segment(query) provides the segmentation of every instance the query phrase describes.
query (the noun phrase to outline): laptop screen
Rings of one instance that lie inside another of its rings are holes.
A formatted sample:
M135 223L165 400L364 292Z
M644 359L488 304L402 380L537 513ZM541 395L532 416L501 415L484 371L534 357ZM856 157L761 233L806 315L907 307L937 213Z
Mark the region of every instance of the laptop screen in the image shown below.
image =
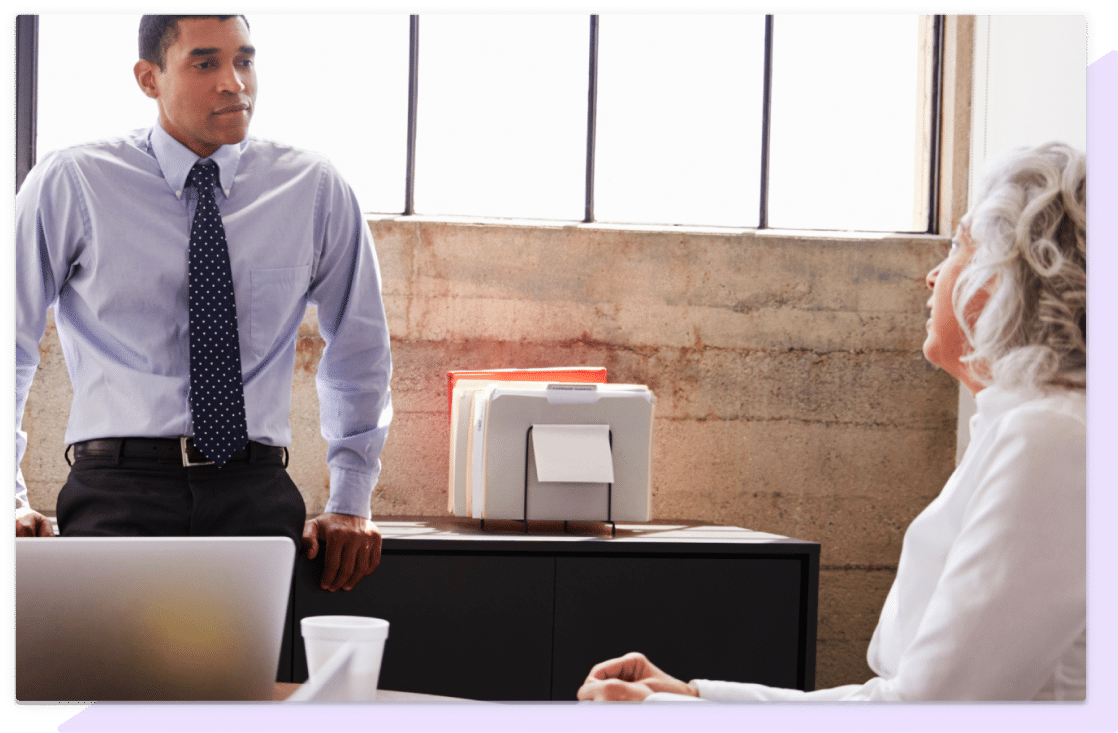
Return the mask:
M290 589L295 549L292 539L279 537L129 538L21 538L16 540L16 696L19 701L234 700L271 700L273 692Z

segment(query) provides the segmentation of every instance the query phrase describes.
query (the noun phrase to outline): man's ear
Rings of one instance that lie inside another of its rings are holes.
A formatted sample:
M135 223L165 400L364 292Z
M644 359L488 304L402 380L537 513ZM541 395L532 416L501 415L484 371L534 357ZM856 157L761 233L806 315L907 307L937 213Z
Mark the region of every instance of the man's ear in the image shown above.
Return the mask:
M134 74L137 82L144 94L153 99L158 98L159 94L158 85L158 78L160 71L157 65L150 61L142 59L137 61L134 67Z

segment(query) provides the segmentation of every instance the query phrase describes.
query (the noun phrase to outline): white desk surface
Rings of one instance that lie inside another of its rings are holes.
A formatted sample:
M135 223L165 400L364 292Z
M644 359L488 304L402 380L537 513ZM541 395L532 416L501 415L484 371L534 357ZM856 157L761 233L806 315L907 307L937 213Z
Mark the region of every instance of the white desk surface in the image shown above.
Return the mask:
M377 690L377 702L400 703L479 702L465 699L420 693L393 691L387 690ZM295 692L302 684L294 683L276 682L273 700L278 701L283 701Z

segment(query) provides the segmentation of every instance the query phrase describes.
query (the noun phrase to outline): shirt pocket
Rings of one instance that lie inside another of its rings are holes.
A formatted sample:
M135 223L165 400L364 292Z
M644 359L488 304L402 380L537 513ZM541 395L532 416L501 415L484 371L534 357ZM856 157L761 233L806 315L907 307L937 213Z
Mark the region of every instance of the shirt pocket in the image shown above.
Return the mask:
M267 356L279 340L283 338L289 330L298 328L297 320L301 320L311 272L311 265L273 269L252 269L251 274L250 322L250 341L253 352L259 357Z

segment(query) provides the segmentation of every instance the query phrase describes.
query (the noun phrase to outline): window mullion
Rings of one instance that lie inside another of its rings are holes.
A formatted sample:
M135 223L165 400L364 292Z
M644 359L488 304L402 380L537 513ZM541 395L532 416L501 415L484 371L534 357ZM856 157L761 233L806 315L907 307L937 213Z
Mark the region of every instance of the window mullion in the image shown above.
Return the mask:
M17 192L24 179L36 162L37 110L38 15L19 15L16 19L16 188Z
M766 15L765 26L762 102L761 148L758 229L768 229L768 210L769 188L768 181L770 138L772 64L773 50L773 15Z
M596 135L596 106L597 96L599 15L590 15L590 22L588 100L588 117L586 167L585 200L585 213L584 222L589 223L594 222L594 174Z
M934 15L932 61L932 96L929 150L928 219L926 232L931 235L939 232L939 194L941 165L942 103L944 15Z
M418 84L419 15L410 15L409 65L408 107L405 191L405 204L404 215L414 215L414 183Z

